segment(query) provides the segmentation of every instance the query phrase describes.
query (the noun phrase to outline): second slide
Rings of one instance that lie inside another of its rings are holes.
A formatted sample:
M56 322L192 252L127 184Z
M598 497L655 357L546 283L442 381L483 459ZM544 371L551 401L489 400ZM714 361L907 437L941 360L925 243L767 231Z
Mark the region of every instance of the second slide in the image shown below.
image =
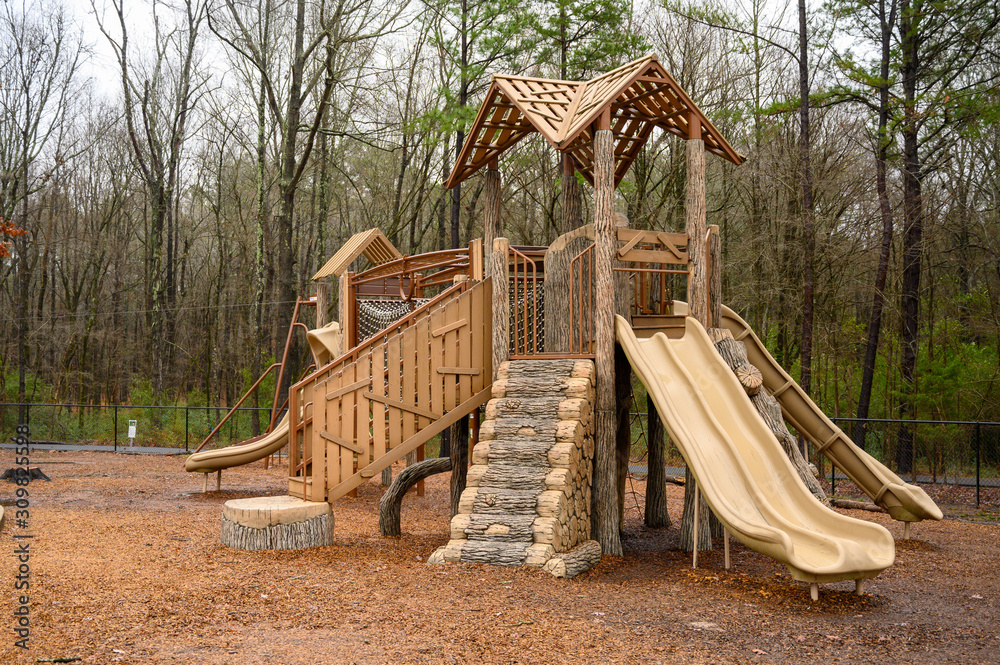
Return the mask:
M638 340L627 320L616 316L616 336L653 400L668 432L685 459L711 509L734 537L750 548L786 564L794 579L814 583L871 578L894 563L895 551L891 534L882 526L841 515L818 502L801 481L774 436L760 418L741 385L717 352L703 327L694 318L686 318L683 339L669 339L660 332L645 340Z

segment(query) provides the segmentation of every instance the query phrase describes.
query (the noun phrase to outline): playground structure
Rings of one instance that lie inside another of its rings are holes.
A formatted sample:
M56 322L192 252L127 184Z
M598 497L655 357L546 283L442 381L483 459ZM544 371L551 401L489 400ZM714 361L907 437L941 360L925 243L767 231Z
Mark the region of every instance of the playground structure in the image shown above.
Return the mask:
M543 566L555 575L572 576L594 564L602 554L619 554L628 440L619 424L626 396L620 389L629 366L616 358L616 342L647 388L670 435L687 462L696 503L703 497L729 535L788 566L793 578L813 584L850 579L861 583L894 563L893 537L883 527L837 514L815 499L747 395L763 386L778 400L787 419L893 517L906 523L941 518L941 512L919 487L908 485L853 444L774 361L744 321L720 302L719 229L706 226L704 155L707 151L739 165L743 160L652 55L584 83L496 75L446 186L453 187L486 166L484 236L459 249L403 257L376 228L352 237L317 275L317 327L322 328L331 296L326 277L338 279L340 354L333 343L313 345L317 369L290 387L286 414L265 436L247 445L192 455L186 469L205 472L253 460L289 443L289 495L310 502L334 502L410 453L421 459L424 444L455 424L473 430L472 468L451 524L451 540L429 559L435 563L460 561ZM567 173L578 171L594 186L594 223L568 232L548 247L512 247L502 233L499 155L533 131L562 153ZM614 191L655 126L687 140L686 232L674 233L629 229L613 209ZM745 344L748 365L730 368L712 345L724 339ZM347 269L362 254L373 267L355 274Z

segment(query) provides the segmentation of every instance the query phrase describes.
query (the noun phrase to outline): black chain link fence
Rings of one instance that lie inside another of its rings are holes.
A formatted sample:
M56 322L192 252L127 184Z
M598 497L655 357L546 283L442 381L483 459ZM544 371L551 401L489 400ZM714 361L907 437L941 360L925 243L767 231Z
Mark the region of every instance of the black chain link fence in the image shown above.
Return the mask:
M1000 506L1000 422L951 421L833 418L831 420L867 452L905 480L925 486L929 494L945 503ZM846 482L846 477L839 473L833 475L828 464L823 476L831 483L831 490L836 492L837 482Z
M14 435L21 411L26 413L26 423L31 427L32 445L56 448L74 446L101 446L117 450L131 445L140 448L155 448L162 452L181 452L193 450L229 412L227 407L58 404L30 404L0 403L0 443L6 444ZM270 407L241 407L230 418L209 444L211 448L226 446L246 440L260 433L268 426ZM136 424L135 440L128 439L129 422L134 420ZM253 417L255 411L257 415L256 424Z

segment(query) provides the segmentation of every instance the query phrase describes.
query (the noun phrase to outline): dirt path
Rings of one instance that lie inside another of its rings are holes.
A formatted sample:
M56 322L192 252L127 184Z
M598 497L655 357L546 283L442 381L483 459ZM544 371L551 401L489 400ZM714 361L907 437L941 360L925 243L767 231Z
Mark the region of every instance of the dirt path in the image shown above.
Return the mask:
M183 473L181 459L64 452L34 458L53 481L32 483L31 648L27 653L13 646L14 558L7 555L0 564L6 602L0 663L34 663L39 658L80 657L84 663L721 663L882 662L1000 662L999 581L995 569L1000 526L953 521L916 525L911 541L897 541L897 564L869 583L864 597L854 596L852 582L822 586L819 603L811 602L807 588L770 559L734 545L732 571L723 571L721 551L702 553L699 570L690 569L690 557L674 550L677 530L651 531L641 526L641 481L629 498L624 557L610 559L573 581L555 580L542 571L469 565L426 566L426 557L448 539L447 476L431 478L425 498L409 497L404 504L402 539L379 538L376 510L381 488L373 482L335 505L336 545L302 552L247 553L219 544L220 505L230 498L285 493L284 470L256 465L223 473L223 493L200 494L202 478ZM900 539L903 530L884 515L846 510L853 516L883 523ZM683 489L671 486L671 514L678 521ZM0 538L8 552L15 548L9 523ZM0 493L5 504L12 498L14 486L3 484Z

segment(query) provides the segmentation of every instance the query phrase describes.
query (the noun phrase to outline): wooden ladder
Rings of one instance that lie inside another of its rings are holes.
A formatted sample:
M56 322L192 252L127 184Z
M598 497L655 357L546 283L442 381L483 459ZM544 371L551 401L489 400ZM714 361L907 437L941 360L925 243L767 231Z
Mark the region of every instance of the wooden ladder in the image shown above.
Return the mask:
M289 413L300 413L290 429L289 495L313 501L335 501L437 435L488 400L492 383L492 320L490 279L474 283L460 282L414 312L301 381L290 389Z

